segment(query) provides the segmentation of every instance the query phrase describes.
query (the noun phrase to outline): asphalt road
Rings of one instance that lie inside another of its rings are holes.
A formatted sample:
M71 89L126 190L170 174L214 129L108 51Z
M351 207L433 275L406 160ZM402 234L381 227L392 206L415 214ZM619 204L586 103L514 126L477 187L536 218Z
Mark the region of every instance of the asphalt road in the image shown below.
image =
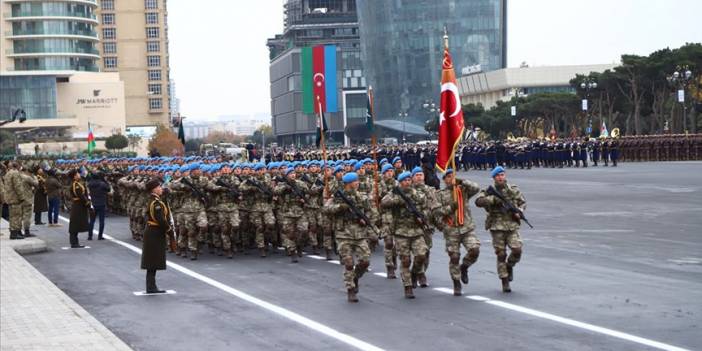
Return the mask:
M89 250L60 250L69 243L66 228L37 227L36 231L49 245L51 252L26 257L33 265L135 350L272 350L372 349L403 350L583 350L702 349L702 162L620 164L617 168L507 170L508 181L518 184L528 200L527 215L536 229L522 228L521 233L525 242L523 260L516 268L512 294L501 293L489 234L483 228L485 211L471 206L478 225L477 233L482 242L481 259L470 269L470 285L464 288L464 297L455 297L441 290L451 286L442 234L435 234L428 277L430 288L415 290L416 300L405 300L400 280L388 280L376 274L384 271L381 248L373 254L371 272L362 278L358 304L347 304L340 265L308 257L293 265L281 253L264 258L239 255L232 260L205 254L196 262L169 255L169 260L177 265L157 274L158 287L177 290L176 295L137 297L132 292L144 289L144 271L139 270L139 243L129 239L126 218L109 216L106 233L118 241L135 246L134 251L114 240L88 242ZM487 172L470 172L459 175L486 186L491 183Z

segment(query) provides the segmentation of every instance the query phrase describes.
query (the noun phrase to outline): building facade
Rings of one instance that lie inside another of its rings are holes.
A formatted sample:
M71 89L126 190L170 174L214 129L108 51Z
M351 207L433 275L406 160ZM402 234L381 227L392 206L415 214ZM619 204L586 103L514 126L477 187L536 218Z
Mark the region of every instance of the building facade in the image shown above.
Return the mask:
M424 122L436 115L423 106L428 103L438 104L440 78L443 55L443 36L445 27L449 36L450 51L457 74L480 67L484 72L506 67L506 28L507 0L411 0L391 1L357 0L362 60L369 84L374 88L376 118L380 120L404 117L408 122L423 126Z
M96 30L98 23L96 15L97 5L96 0L54 1L35 1L1 0L0 5L0 47L3 51L0 55L0 71L53 71L64 70L97 72L99 68L97 63L100 58L97 46L99 40Z
M119 72L121 78L124 82L126 94L126 115L128 126L154 126L160 124L169 125L170 113L168 30L167 0L99 0L99 5L96 12L99 23L96 29L102 42L98 49L102 58L100 70L106 72Z
M457 81L460 95L463 105L480 103L487 109L496 105L498 101L511 99L517 89L524 95L546 92L575 92L569 82L578 74L587 75L592 72L601 72L614 69L618 64L596 64L594 65L575 65L509 68L486 72L478 72L461 76Z
M366 81L361 62L359 28L356 12L356 4L354 0L287 0L284 4L285 17L284 32L268 40L270 55L271 113L273 131L279 145L307 145L315 142L316 134L317 116L303 113L302 98L301 65L301 48L319 45L336 45L336 63L338 112L330 112L325 115L330 133L326 141L331 144L341 144L352 142L344 133L346 126L362 122L365 117L366 99L365 91Z

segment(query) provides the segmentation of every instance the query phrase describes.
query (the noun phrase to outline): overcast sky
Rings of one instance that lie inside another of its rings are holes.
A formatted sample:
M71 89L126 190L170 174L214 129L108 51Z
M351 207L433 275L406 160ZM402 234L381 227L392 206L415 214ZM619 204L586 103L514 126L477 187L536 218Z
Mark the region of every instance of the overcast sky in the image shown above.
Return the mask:
M177 97L181 99L181 113L192 120L227 115L270 113L270 107L267 38L281 32L283 25L282 0L263 0L254 2L235 0L209 0L205 1L173 0L168 2L171 78L176 81ZM702 0L508 0L508 66L515 67L524 61L533 66L605 63L617 62L622 53L646 55L663 47L678 47L687 42L702 42L702 27L700 19L702 12Z

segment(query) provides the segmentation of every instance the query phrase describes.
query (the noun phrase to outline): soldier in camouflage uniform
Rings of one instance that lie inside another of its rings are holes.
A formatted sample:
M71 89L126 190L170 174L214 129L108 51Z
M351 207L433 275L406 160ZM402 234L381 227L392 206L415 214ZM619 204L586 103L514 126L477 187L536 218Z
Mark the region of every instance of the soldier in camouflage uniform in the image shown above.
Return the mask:
M35 236L30 233L30 226L32 222L34 199L35 192L39 185L37 178L25 168L21 168L22 174L22 180L20 189L22 213L22 223L24 230L24 237L31 237Z
M461 281L468 285L468 268L477 261L479 254L480 242L474 231L475 225L469 207L469 199L480 191L479 184L466 180L456 179L453 169L448 169L443 176L446 187L438 193L438 207L434 208L433 213L434 221L439 229L443 232L446 246L446 251L449 257L449 272L453 282L454 296L462 296L462 291ZM467 252L459 267L461 244Z
M380 227L384 237L384 245L383 249L385 266L386 266L386 275L387 279L396 279L395 271L397 267L397 252L394 243L394 226L392 210L380 208ZM379 195L381 199L389 193L397 186L397 182L395 179L393 166L389 164L382 165L381 172L382 179L379 185Z
M310 243L313 247L313 254L317 255L323 242L322 213L321 213L324 184L319 172L320 168L318 162L311 161L308 168L309 172L299 175L308 187L308 199L305 205L305 214L307 218Z
M436 193L436 189L425 184L424 179L424 173L421 167L417 166L412 171L412 186L416 191L420 193L425 200L425 204L423 206L426 212L424 214L429 221L424 229L424 238L428 248L424 265L418 274L418 283L420 287L425 288L428 286L425 273L428 268L430 257L430 252L433 245L432 235L434 231L434 227L431 213L438 204Z
M191 256L191 260L197 260L199 247L199 241L206 237L208 226L206 210L206 199L200 196L208 186L209 182L202 174L200 167L196 165L190 170L190 174L170 183L168 187L172 192L181 194L183 197L181 221L182 229L186 235L180 236L178 246L182 257L187 258L186 244Z
M475 202L478 207L486 208L487 214L485 228L491 232L493 246L497 257L497 271L502 283L502 290L507 293L511 291L509 282L513 280L513 268L521 259L523 243L518 231L521 219L518 214L506 211L504 203L496 196L488 194L487 190L483 190L479 194ZM517 186L507 183L503 167L497 167L490 173L494 180L494 187L504 195L506 199L523 212L526 208L526 200ZM507 257L507 246L511 251Z
M296 179L297 176L293 167L287 169L281 179L276 180L273 192L280 200L281 206L279 213L281 217L279 218L283 241L286 250L291 257L291 262L298 263L298 256L302 256L302 245L308 226L307 219L304 212L304 206L306 202L305 194L310 191L305 183Z
M380 206L393 212L394 239L401 262L401 276L405 291L405 298L414 299L413 289L423 270L428 250L424 237L424 227L427 223L421 223L414 213L410 212L410 206L414 206L420 214L426 212L424 206L426 201L423 195L415 190L411 185L411 172L403 172L398 177L399 186L397 191L401 192L409 200L406 201L398 194L393 191L384 196Z
M218 215L217 220L218 229L214 231L219 233L219 237L214 238L215 247L223 249L222 254L226 255L229 259L233 258L232 242L235 238L240 226L239 209L240 194L237 192L240 184L239 180L231 174L231 170L226 164L222 170L221 174L218 174L218 179L211 189L216 194L212 202L215 209Z
M276 221L273 212L271 201L272 192L269 185L270 181L266 173L266 167L262 164L256 164L253 169L254 173L246 178L240 185L240 191L246 200L245 204L250 204L248 215L248 220L250 223L250 229L254 231L255 235L255 242L257 247L261 253L261 257L266 257L265 251L268 247L267 242L271 242L275 248L278 243L274 242L271 237L274 232ZM245 250L249 242L244 242Z
M340 260L344 268L343 274L345 286L347 290L347 301L353 303L358 302L357 294L359 289L359 280L368 269L370 262L370 250L367 239L367 230L366 226L370 224L355 216L348 205L339 197L335 196L327 200L323 210L326 215L333 217L338 249L340 256ZM344 184L343 192L357 209L364 212L367 217L371 217L372 207L368 198L357 191L359 186L358 175L352 172L341 177Z
M24 239L25 236L22 234L23 220L26 216L23 211L27 211L31 214L31 207L33 199L33 194L29 200L28 198L30 194L26 194L25 189L33 184L31 177L22 173L21 170L22 166L16 162L10 162L8 170L3 179L4 183L4 201L9 205L9 219L10 239ZM29 204L29 208L27 210L27 204Z

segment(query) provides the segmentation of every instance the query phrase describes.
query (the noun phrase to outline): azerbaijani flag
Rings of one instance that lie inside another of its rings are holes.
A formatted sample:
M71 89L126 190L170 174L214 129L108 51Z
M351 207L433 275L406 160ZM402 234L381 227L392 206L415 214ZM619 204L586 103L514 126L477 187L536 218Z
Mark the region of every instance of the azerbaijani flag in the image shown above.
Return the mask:
M88 154L92 154L92 151L96 148L96 144L92 129L92 126L88 122L89 130L87 138L88 144L87 151L88 149Z
M337 85L337 78L336 45L320 45L312 47L305 47L301 49L301 57L300 61L301 67L302 90L303 96L302 102L303 108L303 112L309 114L318 114L321 112L338 112Z

